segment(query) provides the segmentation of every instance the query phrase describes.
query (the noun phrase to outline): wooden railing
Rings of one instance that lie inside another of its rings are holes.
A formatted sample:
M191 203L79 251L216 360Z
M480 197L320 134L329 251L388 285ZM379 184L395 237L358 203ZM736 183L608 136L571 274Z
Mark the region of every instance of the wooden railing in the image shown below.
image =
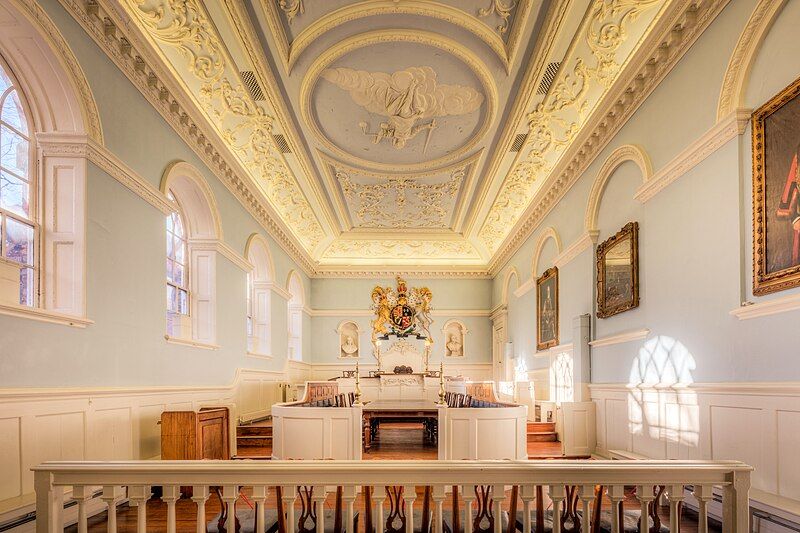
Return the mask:
M316 522L316 532L325 531L324 503L327 492L335 489L343 510L342 530L353 532L355 502L359 494L364 495L368 533L383 531L385 496L395 493L402 497L405 533L413 533L416 487L425 487L425 505L432 501L430 522L433 533L443 533L443 502L454 492L453 532L473 533L476 512L501 517L506 487L513 487L509 504L516 508L517 494L522 502L522 519L517 526L514 514L506 531L499 520L493 520L491 532L500 533L517 530L526 533L543 530L542 501L545 493L552 503L552 533L562 533L565 521L557 518L571 512L580 519L580 533L592 533L594 522L580 518L598 515L603 493L610 502L610 533L621 533L621 508L626 488L635 488L641 511L639 532L649 531L654 499L663 486L669 494L669 532L679 533L679 509L688 485L699 505L698 533L708 532L706 505L716 488L723 496L723 533L749 533L748 494L752 467L736 461L279 461L159 461L85 462L46 462L34 468L35 477L37 533L61 532L65 489L71 488L71 498L78 502L78 532L87 531L87 504L97 487L102 487L102 498L108 505L108 532L116 532L116 504L125 497L137 504L137 531L146 532L146 502L151 496L151 487L162 487L162 499L167 505L167 533L176 532L176 505L182 486L193 486L192 500L197 503L197 532L206 531L205 505L213 487L221 487L221 500L233 511L241 488L246 486L256 504L255 531L264 531L268 495L277 493L282 531L296 533L295 503L299 487L305 487ZM235 512L227 512L225 529L233 533ZM476 499L480 509L472 509ZM480 497L491 491L491 498Z

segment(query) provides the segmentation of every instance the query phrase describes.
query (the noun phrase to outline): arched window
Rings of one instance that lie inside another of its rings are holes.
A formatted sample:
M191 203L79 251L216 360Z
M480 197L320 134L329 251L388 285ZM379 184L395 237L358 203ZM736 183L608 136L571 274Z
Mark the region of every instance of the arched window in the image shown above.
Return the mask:
M28 306L37 306L38 274L38 262L37 253L39 226L37 222L35 184L30 136L31 129L26 111L26 105L15 81L5 63L0 58L0 227L2 234L0 241L0 254L4 261L0 266L0 271L7 275L18 276L18 298L14 299L10 291L3 293L4 299L16 300L6 303L17 303ZM13 281L7 279L13 287Z
M167 319L167 341L207 348L216 348L216 256L222 233L219 215L214 197L202 174L187 162L175 162L167 168L162 179L161 189L174 204L175 210L166 219L167 255L166 261Z
M190 297L188 275L188 251L184 217L181 209L172 192L168 191L167 197L178 205L178 209L166 217L166 247L167 251L166 272L167 307L167 334L173 337L182 337L189 325L189 309Z
M288 359L302 361L303 335L303 312L305 301L302 281L297 272L291 271L287 284L287 289L290 294L290 298L288 302Z
M248 351L249 355L266 356L271 356L271 323L270 319L271 303L271 288L274 277L272 262L266 238L254 233L248 240L245 252L247 261L253 265L253 269L247 273L247 323Z

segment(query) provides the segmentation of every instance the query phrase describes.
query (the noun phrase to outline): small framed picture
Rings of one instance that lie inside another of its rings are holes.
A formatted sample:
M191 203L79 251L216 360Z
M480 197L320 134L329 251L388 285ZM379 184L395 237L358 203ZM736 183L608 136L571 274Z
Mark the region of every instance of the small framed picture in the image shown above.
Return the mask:
M558 270L555 266L544 272L537 280L536 285L537 317L537 350L544 350L559 344L558 303Z
M638 307L639 303L638 229L638 222L630 222L614 235L599 245L596 252L597 274L597 318L606 318L629 310Z

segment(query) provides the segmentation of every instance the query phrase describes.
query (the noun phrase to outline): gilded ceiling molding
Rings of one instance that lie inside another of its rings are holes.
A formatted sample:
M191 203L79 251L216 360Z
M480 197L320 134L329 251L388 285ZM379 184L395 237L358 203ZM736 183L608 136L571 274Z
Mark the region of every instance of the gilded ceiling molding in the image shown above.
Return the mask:
M622 76L597 106L606 112L592 117L533 199L529 206L517 221L493 256L488 266L489 273L496 274L575 182L657 86L730 0L704 0L690 4L670 5L667 13L658 20L635 55L628 60L629 67L624 70Z
M463 28L481 39L497 56L508 73L513 63L523 27L526 22L532 6L531 0L519 0L515 17L507 42L485 23L461 9L437 2L418 0L367 0L339 8L315 21L301 31L291 43L285 41L281 48L288 51L287 70L290 72L305 49L326 33L346 23L363 18L388 14L409 14L435 18ZM283 28L270 28L276 39L287 39ZM268 24L273 18L267 17Z
M556 79L546 97L528 117L529 128L524 153L504 181L478 235L489 252L495 252L530 203L545 177L549 175L566 150L573 142L588 120L597 103L612 85L626 62L627 56L617 57L617 51L629 36L628 24L641 18L643 13L663 4L663 0L617 0L609 2L599 0L594 2L576 35ZM585 41L587 49L577 48ZM640 29L646 33L647 25ZM659 12L653 11L653 18Z
M536 245L534 249L531 266L531 278L535 280L538 276L538 271L540 255L546 244L549 240L553 240L555 244L557 252L556 257L562 253L562 247L561 238L553 227L546 227L540 235Z
M597 231L598 215L601 199L609 180L616 170L624 163L628 161L634 162L640 170L642 183L645 183L651 179L653 173L651 161L646 152L640 146L628 144L615 149L606 159L599 171L591 187L588 198L584 221L584 228L586 232Z
M246 11L245 0L222 0L222 5L234 32L251 63L268 105L275 113L275 118L278 128L273 128L273 133L282 133L285 137L305 179L306 183L313 192L317 206L321 206L321 215L325 218L323 226L331 228L335 227L335 221L327 206L324 192L318 185L318 180L313 178L315 173L308 154L293 121L289 118L290 114L284 98L275 91L279 84L267 62L258 37Z
M760 46L787 0L760 0L754 9L736 44L728 64L723 81L717 111L717 122L721 121L739 108L744 107L744 101L746 86L749 79L750 71Z
M139 41L138 37L131 34L121 35L121 28L127 27L119 22L116 12L107 8L104 0L86 4L77 0L58 0L61 4L149 102L249 213L269 232L292 259L308 274L314 273L314 263L283 224L280 218L260 194L259 190L247 174L237 171L237 163L229 162L225 149L220 147L212 133L205 131L205 119L197 120L199 112L190 103L185 103L182 91L155 58L150 58L150 45Z
M327 235L299 185L284 161L272 135L273 118L254 100L239 78L235 64L226 54L226 49L199 0L187 0L165 4L161 2L151 3L146 0L122 0L127 12L150 38L163 45L177 49L186 60L188 70L201 85L195 97L208 118L209 123L215 127L228 148L254 178L276 211L309 252L313 251ZM158 50L166 64L172 63Z
M353 161L361 167L392 172L417 172L439 167L451 161L459 159L475 147L491 126L498 106L498 97L493 76L477 55L449 38L431 32L405 29L390 29L373 31L353 36L341 41L321 54L309 68L301 84L299 102L303 121L322 144L339 159ZM369 45L387 42L409 42L423 44L438 48L456 57L468 66L479 79L483 87L486 107L485 116L480 129L459 149L438 159L415 164L400 165L379 163L363 159L347 153L334 144L324 135L313 115L311 98L314 88L329 65L349 52Z
M554 0L551 4L541 30L538 34L531 61L524 69L524 75L506 123L510 125L519 125L524 119L528 104L533 97L544 72L553 47L557 41L557 36L565 20L570 4L569 0ZM492 184L517 134L518 127L507 127L501 129L501 135L485 173L488 178L483 180L475 195L474 206L484 206ZM472 210L466 223L466 233L472 236L481 216L480 210L477 208Z
M56 26L36 0L11 0L15 7L19 12L24 14L40 34L49 42L52 53L58 58L72 82L80 101L82 114L87 133L92 141L104 146L104 140L99 112L91 89L81 66L71 49Z

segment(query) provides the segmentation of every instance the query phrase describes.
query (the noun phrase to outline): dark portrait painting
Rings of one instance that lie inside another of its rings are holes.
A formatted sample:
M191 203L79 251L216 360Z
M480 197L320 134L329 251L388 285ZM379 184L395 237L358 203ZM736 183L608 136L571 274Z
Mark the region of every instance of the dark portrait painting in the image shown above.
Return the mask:
M627 224L618 232L598 246L596 252L597 274L597 318L606 318L626 311L639 306L638 259L638 222L633 221Z
M543 350L559 344L558 338L559 334L558 325L558 270L555 266L544 272L541 277L537 279L536 291L537 299L537 350Z
M800 285L800 175L798 171L798 154L800 150L800 81L799 79L769 101L753 115L753 138L754 294L763 294L786 289Z

